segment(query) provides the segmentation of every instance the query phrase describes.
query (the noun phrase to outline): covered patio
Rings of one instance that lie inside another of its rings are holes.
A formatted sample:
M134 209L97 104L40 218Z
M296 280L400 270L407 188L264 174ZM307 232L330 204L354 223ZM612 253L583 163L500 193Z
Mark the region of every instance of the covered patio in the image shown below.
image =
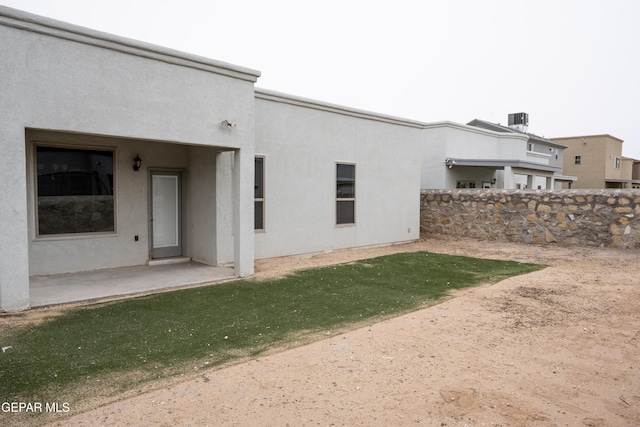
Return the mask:
M550 189L554 188L555 173L559 172L558 168L553 166L520 160L490 159L445 158L445 164L450 170L455 167L458 171L453 176L457 183L473 182L475 187L462 187L458 185L454 188L478 188L476 181L482 181L482 188L526 189Z
M12 113L0 124L0 140L3 152L3 202L0 206L0 311L17 311L38 306L149 291L159 288L210 281L211 276L174 280L155 269L134 267L119 280L121 267L146 265L149 261L180 256L211 266L235 264L234 276L250 276L253 272L253 172L255 145L254 85L261 72L247 68L103 33L0 6L0 56L4 58L0 110Z
M224 281L236 277L233 267L214 267L190 261L172 264L136 266L72 273L30 276L30 295L31 307L40 307L52 305L112 298L128 295L135 295L159 292L184 287Z

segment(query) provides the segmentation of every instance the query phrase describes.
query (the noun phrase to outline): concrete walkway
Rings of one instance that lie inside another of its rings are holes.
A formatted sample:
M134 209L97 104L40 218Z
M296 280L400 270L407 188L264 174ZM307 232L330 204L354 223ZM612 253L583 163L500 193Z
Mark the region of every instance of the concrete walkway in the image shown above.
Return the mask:
M30 281L30 293L31 307L37 307L98 299L134 294L145 293L165 289L225 280L235 277L233 268L214 267L192 262L177 264L127 267L86 272L39 276L31 276Z

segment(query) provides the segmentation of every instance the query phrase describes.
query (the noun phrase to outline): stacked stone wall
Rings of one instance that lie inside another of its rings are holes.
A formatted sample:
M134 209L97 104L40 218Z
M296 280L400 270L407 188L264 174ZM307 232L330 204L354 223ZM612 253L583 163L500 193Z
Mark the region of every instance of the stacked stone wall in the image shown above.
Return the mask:
M520 243L574 245L631 249L640 250L640 190L518 190L477 189L473 190L422 190L421 195L421 228L423 232L475 238L481 240L507 241Z

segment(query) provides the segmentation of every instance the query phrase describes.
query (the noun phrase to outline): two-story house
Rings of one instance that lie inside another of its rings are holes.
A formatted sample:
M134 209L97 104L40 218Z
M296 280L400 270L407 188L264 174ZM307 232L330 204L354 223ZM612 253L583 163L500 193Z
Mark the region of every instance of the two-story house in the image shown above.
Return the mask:
M563 152L565 146L542 137L527 133L528 117L526 113L509 114L509 127L477 119L473 120L466 125L449 122L432 123L425 126L427 143L424 147L421 184L423 188L494 188L517 189L546 189L561 188L564 182L569 187L575 178L562 174Z
M640 180L633 178L633 169L634 159L622 157L622 150L623 140L607 134L593 135L553 138L553 141L566 146L564 154L563 170L568 174L578 177L573 188L585 189L596 188L634 188L640 186Z

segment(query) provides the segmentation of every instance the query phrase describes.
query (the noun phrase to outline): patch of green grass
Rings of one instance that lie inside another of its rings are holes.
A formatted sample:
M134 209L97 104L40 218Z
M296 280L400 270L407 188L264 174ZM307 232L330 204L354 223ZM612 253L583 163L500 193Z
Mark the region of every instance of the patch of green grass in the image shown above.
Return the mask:
M251 357L300 337L407 312L433 303L444 297L452 290L500 280L543 268L538 265L418 252L392 255L341 265L306 270L275 280L243 280L76 308L42 323L11 332L4 340L12 349L0 355L0 401L62 400L60 393L110 377L121 379L115 389L128 387L163 376L184 372L187 368L215 366L242 357Z

